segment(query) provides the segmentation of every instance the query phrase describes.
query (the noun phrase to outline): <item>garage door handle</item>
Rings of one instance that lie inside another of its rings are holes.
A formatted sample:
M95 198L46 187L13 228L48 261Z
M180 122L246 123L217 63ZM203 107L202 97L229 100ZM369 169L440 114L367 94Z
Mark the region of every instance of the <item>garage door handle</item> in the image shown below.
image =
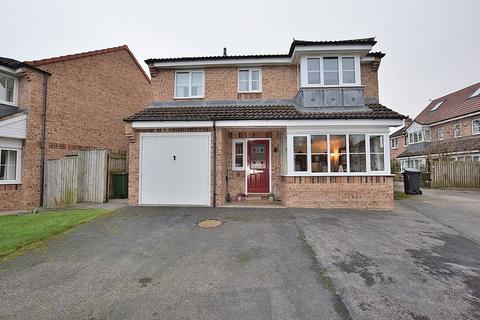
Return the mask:
M176 160L176 156L173 156L173 160L175 161Z

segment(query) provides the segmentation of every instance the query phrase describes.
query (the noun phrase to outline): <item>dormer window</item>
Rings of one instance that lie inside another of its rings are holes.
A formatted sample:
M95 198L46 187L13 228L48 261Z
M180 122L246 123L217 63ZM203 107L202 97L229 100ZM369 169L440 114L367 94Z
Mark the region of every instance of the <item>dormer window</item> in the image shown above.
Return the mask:
M261 69L257 68L249 68L245 69L243 68L238 70L238 92L241 93L257 92L257 93L262 91L261 80L262 79L261 74Z
M480 96L480 88L477 88L470 97L471 98L477 97Z
M359 57L337 56L326 56L324 57L304 57L301 61L302 85L304 87L338 86L353 85L360 85L359 74Z
M0 74L0 103L10 104L12 105L16 104L16 85L17 87L16 81L17 83L16 78L4 74Z
M443 104L445 100L443 100L435 104L433 108L432 107L431 111L435 111Z

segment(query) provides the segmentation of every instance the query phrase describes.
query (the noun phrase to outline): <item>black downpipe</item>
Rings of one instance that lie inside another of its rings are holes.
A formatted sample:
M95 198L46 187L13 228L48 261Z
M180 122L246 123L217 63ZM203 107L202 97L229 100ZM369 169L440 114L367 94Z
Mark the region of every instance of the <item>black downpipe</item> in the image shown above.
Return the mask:
M214 119L213 124L213 146L214 144L213 157L214 166L213 173L213 207L216 207L216 199L217 195L216 191L217 179L217 147L216 128L216 122Z
M47 102L48 82L48 78L49 74L44 73L43 82L43 98L41 118L41 126L40 149L40 202L40 207L43 207L44 201L44 190L45 176L44 178L45 172L45 155L46 133L46 122Z

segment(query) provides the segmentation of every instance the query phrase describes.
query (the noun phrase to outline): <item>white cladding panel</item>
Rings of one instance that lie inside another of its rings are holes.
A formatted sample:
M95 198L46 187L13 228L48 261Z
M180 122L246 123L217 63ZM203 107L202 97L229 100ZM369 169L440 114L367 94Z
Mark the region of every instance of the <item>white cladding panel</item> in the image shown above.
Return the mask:
M197 133L187 134L177 133L159 134L145 134L141 135L140 162L140 204L149 205L210 205L210 133Z

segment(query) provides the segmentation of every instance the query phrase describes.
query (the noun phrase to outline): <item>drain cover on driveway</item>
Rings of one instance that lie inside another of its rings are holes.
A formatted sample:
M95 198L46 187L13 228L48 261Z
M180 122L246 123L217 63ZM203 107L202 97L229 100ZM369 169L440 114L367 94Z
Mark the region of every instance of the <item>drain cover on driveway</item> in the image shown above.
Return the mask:
M215 228L220 226L221 224L222 226L222 221L221 221L217 219L206 219L204 220L199 222L198 225L199 227L208 229L209 228Z

